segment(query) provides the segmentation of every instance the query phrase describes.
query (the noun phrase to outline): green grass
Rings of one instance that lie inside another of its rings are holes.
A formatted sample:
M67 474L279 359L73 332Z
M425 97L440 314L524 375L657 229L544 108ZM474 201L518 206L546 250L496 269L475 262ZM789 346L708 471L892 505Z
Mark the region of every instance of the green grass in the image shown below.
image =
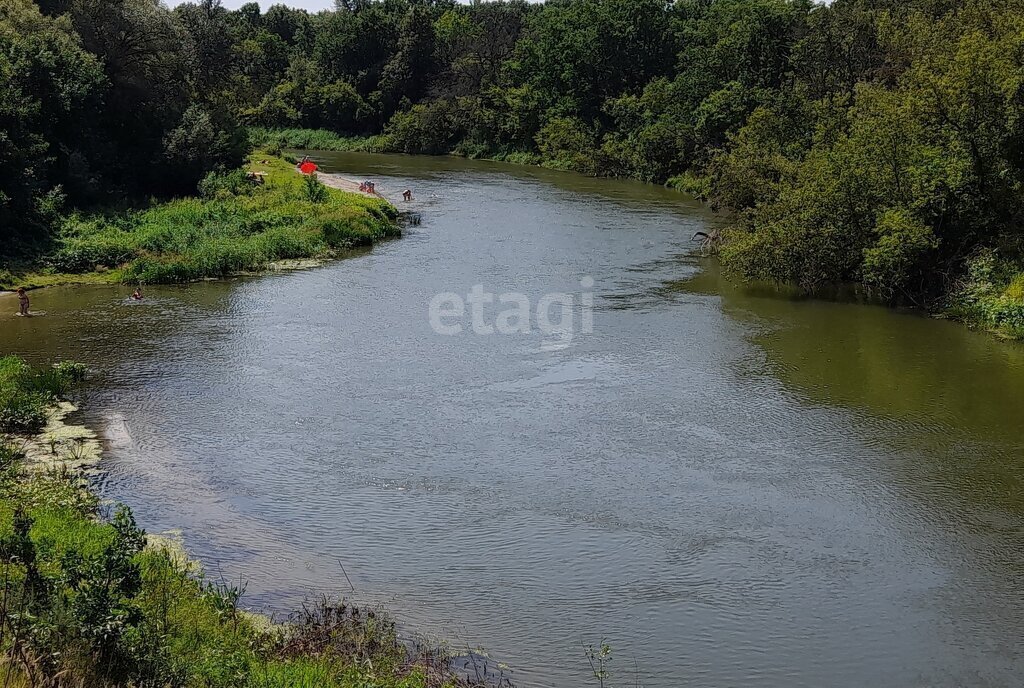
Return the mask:
M247 169L265 172L265 184L259 186L246 179L243 171L208 177L201 186L201 196L154 204L144 209L101 214L76 214L66 218L55 249L46 261L48 268L40 277L59 275L103 276L101 280L134 283L174 283L266 269L272 262L291 259L328 258L353 247L366 246L399 233L396 210L382 200L333 189L296 173L291 163L260 150L251 157Z
M391 148L383 134L367 137L347 137L328 130L295 128L285 129L270 129L255 127L248 129L250 138L255 145L267 147L344 152L388 152Z
M17 357L0 357L0 433L17 434L32 434L40 431L46 423L49 408L59 398L66 394L73 383L84 375L84 370L78 365L63 363L53 368L34 370Z
M348 152L397 153L401 151L390 136L382 134L365 137L355 136L342 136L330 130L293 128L287 129L257 128L248 128L250 138L255 144L273 149L319 150L323 151ZM473 159L484 159L523 165L540 166L543 161L542 157L535 153L523 151L505 151L486 146L461 142L447 153L455 156Z
M138 549L140 532L124 509L115 521L100 517L95 500L83 500L78 507L54 506L68 503L69 495L83 490L81 481L69 475L19 473L8 466L0 476L0 586L10 592L0 605L0 685L11 675L14 685L52 685L45 682L61 675L67 683L53 685L151 685L214 688L244 686L256 688L354 688L373 685L382 688L421 688L462 685L452 677L428 676L398 640L392 623L369 623L367 614L330 625L272 627L256 623L238 608L238 591L206 580L172 552L158 547ZM358 634L372 651L360 650L346 639ZM26 543L16 524L19 520L30 523ZM31 566L26 566L14 552L31 551Z

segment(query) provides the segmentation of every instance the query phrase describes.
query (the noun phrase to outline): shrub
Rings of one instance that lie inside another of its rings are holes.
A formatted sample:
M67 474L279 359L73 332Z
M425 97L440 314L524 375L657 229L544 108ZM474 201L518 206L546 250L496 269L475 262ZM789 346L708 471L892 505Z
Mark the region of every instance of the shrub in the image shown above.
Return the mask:
M0 358L0 432L19 434L33 434L42 430L47 421L49 408L55 401L66 396L74 384L85 378L85 367L79 364L64 361L53 368L34 370L19 358L11 356Z
M706 200L710 197L712 184L710 176L704 175L700 175L690 172L686 172L679 175L674 176L668 179L666 186L689 194L701 200Z
M284 148L330 151L367 151L380 150L374 146L378 137L346 137L324 129L302 129L298 128L282 129L272 129L253 127L248 130L250 138L256 145L265 146L268 155L279 155ZM294 164L295 159L288 161Z
M40 395L19 393L10 395L5 398L0 398L0 432L29 435L40 432L46 426L48 400Z
M80 273L96 269L99 266L114 267L129 261L138 254L138 248L132 245L131 236L118 231L114 231L107 234L87 239L71 239L47 260L48 265L57 272Z
M904 210L887 210L880 218L875 229L878 239L874 245L864 250L863 278L866 285L888 300L920 277L927 267L926 261L938 246L938 242L931 229Z
M55 372L63 379L75 383L84 381L87 373L87 368L85 364L69 361L61 361L55 365Z
M982 327L1012 338L1024 338L1024 273L1017 264L1002 257L994 250L988 249L977 252L967 263L966 277L953 292L945 312L976 327Z
M326 188L318 179L315 173L313 174L305 175L304 180L303 192L306 200L312 203L322 203L327 199L328 193Z
M388 123L385 132L389 143L395 151L409 153L442 154L450 152L466 132L466 115L454 101L440 100L425 104L417 104L407 111L396 113Z
M209 172L197 186L201 197L209 199L223 199L231 196L250 195L256 186L246 177L246 173L242 169L229 172Z

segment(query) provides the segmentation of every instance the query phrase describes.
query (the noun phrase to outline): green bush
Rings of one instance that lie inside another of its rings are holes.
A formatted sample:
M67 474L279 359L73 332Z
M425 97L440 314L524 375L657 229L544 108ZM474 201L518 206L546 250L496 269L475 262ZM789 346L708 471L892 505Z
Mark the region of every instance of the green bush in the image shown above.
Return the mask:
M37 433L45 427L47 419L48 399L40 395L23 393L0 397L0 432L27 435Z
M938 242L931 229L905 210L889 210L882 215L875 228L878 239L874 245L864 250L863 281L888 301L896 294L910 287L912 282L920 279L927 269L927 261L938 246Z
M99 267L114 267L129 261L138 254L139 249L132 245L132 237L114 229L108 234L87 239L71 239L47 260L49 267L58 272L73 273L80 273L94 270Z
M209 199L222 199L230 196L249 195L253 192L255 185L246 175L244 170L239 169L229 172L210 172L199 183L198 190L201 197Z
M0 432L16 434L31 434L39 432L45 426L50 406L67 395L74 384L85 378L85 368L79 364L63 362L52 368L35 370L17 357L9 356L0 359Z
M326 187L320 182L315 174L304 175L304 184L303 189L306 200L312 203L321 203L326 200L328 195Z
M394 151L408 153L443 154L451 152L455 147L457 142L465 136L468 126L467 113L454 101L441 99L428 104L417 104L407 111L396 113L387 124L384 134Z
M1011 338L1024 338L1024 272L1018 263L1003 258L994 250L988 249L977 252L967 263L966 277L953 292L946 309L947 313L974 326L987 329Z
M553 118L541 129L536 138L537 145L543 158L543 165L555 169L570 170L588 174L596 174L598 167L595 157L595 136L593 128L578 118L570 117Z
M281 150L286 148L293 149L347 152L348 151L366 151L370 152L379 150L379 137L346 137L324 129L273 129L257 127L248 128L250 140L258 146L265 147L269 155L279 154Z

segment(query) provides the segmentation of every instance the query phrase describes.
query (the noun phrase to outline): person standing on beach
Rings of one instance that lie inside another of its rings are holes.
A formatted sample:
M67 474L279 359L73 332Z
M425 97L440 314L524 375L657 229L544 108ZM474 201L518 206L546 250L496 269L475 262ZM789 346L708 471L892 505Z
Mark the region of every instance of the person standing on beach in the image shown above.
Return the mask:
M19 303L19 315L24 316L28 316L29 314L30 300L24 287L18 287L17 292Z

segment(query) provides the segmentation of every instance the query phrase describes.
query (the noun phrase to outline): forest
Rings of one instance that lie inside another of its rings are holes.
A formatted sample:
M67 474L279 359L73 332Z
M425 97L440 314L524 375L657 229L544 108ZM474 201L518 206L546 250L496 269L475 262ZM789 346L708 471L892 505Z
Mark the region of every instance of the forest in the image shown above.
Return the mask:
M215 0L169 7L155 0L1 0L0 5L0 72L6 87L0 107L0 219L5 253L49 251L68 210L190 194L208 172L239 166L253 142L290 146L459 155L537 164L599 176L626 177L678 187L728 214L730 226L707 242L734 275L794 285L811 294L836 284L855 284L872 299L940 311L1010 336L1024 335L1024 249L1020 224L1024 162L1024 6L1013 0L724 0L566 0L456 3L452 0L339 0L334 10L312 14L278 4L263 11L253 2L231 12Z

